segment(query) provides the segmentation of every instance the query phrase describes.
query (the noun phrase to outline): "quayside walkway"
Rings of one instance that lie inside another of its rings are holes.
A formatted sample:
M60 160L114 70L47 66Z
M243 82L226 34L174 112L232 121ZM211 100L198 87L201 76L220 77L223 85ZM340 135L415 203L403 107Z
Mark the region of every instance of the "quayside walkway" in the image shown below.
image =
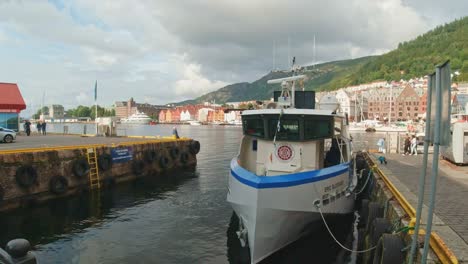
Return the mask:
M18 150L45 148L50 148L66 146L72 146L89 145L100 144L107 145L127 143L143 141L157 140L157 137L99 137L89 136L69 135L49 134L45 136L39 135L29 136L23 136L19 135L14 143L4 143L0 142L0 152ZM160 138L163 140L168 138Z
M437 180L437 185L435 211L432 230L438 234L458 259L459 263L468 263L468 166L457 166L445 160L439 160L439 176ZM388 164L377 164L380 169L389 179L415 209L417 205L418 182L422 166L422 161L423 155L411 156L404 156L400 154L385 154ZM432 155L429 155L425 188L423 214L422 223L426 222L427 208L429 201L431 178ZM372 153L375 158L382 154L377 153ZM420 227L425 228L423 224Z

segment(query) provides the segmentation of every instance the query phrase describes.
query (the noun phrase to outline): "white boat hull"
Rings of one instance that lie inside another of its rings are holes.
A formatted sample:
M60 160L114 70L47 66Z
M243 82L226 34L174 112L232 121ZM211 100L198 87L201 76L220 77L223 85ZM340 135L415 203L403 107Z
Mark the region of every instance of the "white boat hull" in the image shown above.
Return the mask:
M282 184L274 181L275 176L269 177L263 176L257 177L259 181L257 186L253 183L254 179L249 179L252 175L240 175L246 172L237 165L237 161L233 160L231 164L231 171L229 179L229 190L227 198L240 220L247 230L247 236L252 263L257 263L282 248L302 237L314 225L323 225L320 214L313 201L319 200L324 215L348 214L352 212L354 207L354 195L344 195L348 188L349 172L342 164L339 170L325 169L330 175L323 174L307 183L307 180L291 183ZM329 197L326 205L323 197ZM261 182L264 180L273 180L273 182Z

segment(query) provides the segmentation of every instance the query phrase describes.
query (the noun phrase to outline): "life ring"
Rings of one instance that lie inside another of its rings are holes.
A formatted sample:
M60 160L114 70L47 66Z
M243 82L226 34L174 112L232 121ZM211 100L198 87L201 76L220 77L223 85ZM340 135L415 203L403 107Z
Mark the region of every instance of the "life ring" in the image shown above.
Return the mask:
M156 160L158 155L156 151L154 150L146 150L148 151L144 152L143 158L146 162L150 164Z
M37 178L38 176L36 170L30 165L24 165L19 167L16 171L16 175L15 176L17 184L22 187L27 188L31 186L35 183L37 182Z
M179 158L180 152L179 148L176 146L175 146L171 148L170 151L170 156L171 156L173 160L177 160Z
M99 168L103 171L107 171L108 170L112 167L112 163L113 163L111 155L107 154L108 153L104 153L100 155L98 159L98 164Z
M2 201L5 195L5 192L2 186L0 184L0 203Z
M194 154L194 155L199 153L200 149L200 142L198 141L192 141L189 146L190 153Z
M55 194L61 194L65 193L68 189L68 181L65 177L61 176L55 176L51 178L49 182L49 191Z
M180 156L180 160L182 164L186 164L188 162L189 158L189 154L186 152L182 152Z
M164 169L168 167L169 165L169 159L167 157L163 156L161 156L159 160L159 163L160 167Z
M132 170L135 175L139 175L143 173L145 165L145 162L141 160L134 160L132 164Z

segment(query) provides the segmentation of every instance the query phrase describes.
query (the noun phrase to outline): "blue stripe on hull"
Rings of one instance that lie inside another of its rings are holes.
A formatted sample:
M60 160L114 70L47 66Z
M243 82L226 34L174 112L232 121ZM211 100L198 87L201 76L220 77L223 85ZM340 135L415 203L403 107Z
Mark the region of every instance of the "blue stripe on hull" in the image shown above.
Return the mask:
M322 169L291 174L275 176L259 176L239 166L236 157L231 162L231 172L232 176L242 183L257 189L272 188L290 187L323 180L343 174L349 170L349 162Z

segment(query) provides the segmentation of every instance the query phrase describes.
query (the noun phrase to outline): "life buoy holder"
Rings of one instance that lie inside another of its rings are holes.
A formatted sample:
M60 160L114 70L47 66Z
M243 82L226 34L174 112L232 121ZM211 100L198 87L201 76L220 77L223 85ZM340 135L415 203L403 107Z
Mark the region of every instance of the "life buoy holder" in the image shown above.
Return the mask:
M134 160L132 163L132 171L135 175L139 175L143 173L145 165L145 162L141 160Z
M65 193L68 189L68 181L65 177L61 176L55 176L51 178L49 182L49 191L57 195Z
M178 147L176 146L175 146L171 148L170 151L170 155L173 160L177 160L178 159L180 155L180 151Z
M16 175L15 176L17 184L21 187L26 188L27 188L31 186L37 182L37 178L38 176L36 170L33 166L29 165L24 165L19 167L16 171Z
M159 163L160 167L164 169L168 167L169 165L169 159L165 156L161 156L159 160Z
M89 174L90 168L90 167L87 160L84 158L80 158L76 160L75 160L72 165L72 171L74 175L80 178L84 176Z
M182 164L186 164L188 162L189 158L189 154L186 152L182 152L180 156L180 160Z
M111 155L110 155L106 153L102 153L98 158L98 164L99 168L103 171L107 171L108 170L112 167L112 163L113 163Z
M198 141L192 141L189 146L190 153L191 153L195 155L199 153L200 149L200 142Z
M157 158L158 154L157 154L156 150L148 150L145 152L144 153L143 157L146 162L150 164L154 162L154 161L158 159Z

